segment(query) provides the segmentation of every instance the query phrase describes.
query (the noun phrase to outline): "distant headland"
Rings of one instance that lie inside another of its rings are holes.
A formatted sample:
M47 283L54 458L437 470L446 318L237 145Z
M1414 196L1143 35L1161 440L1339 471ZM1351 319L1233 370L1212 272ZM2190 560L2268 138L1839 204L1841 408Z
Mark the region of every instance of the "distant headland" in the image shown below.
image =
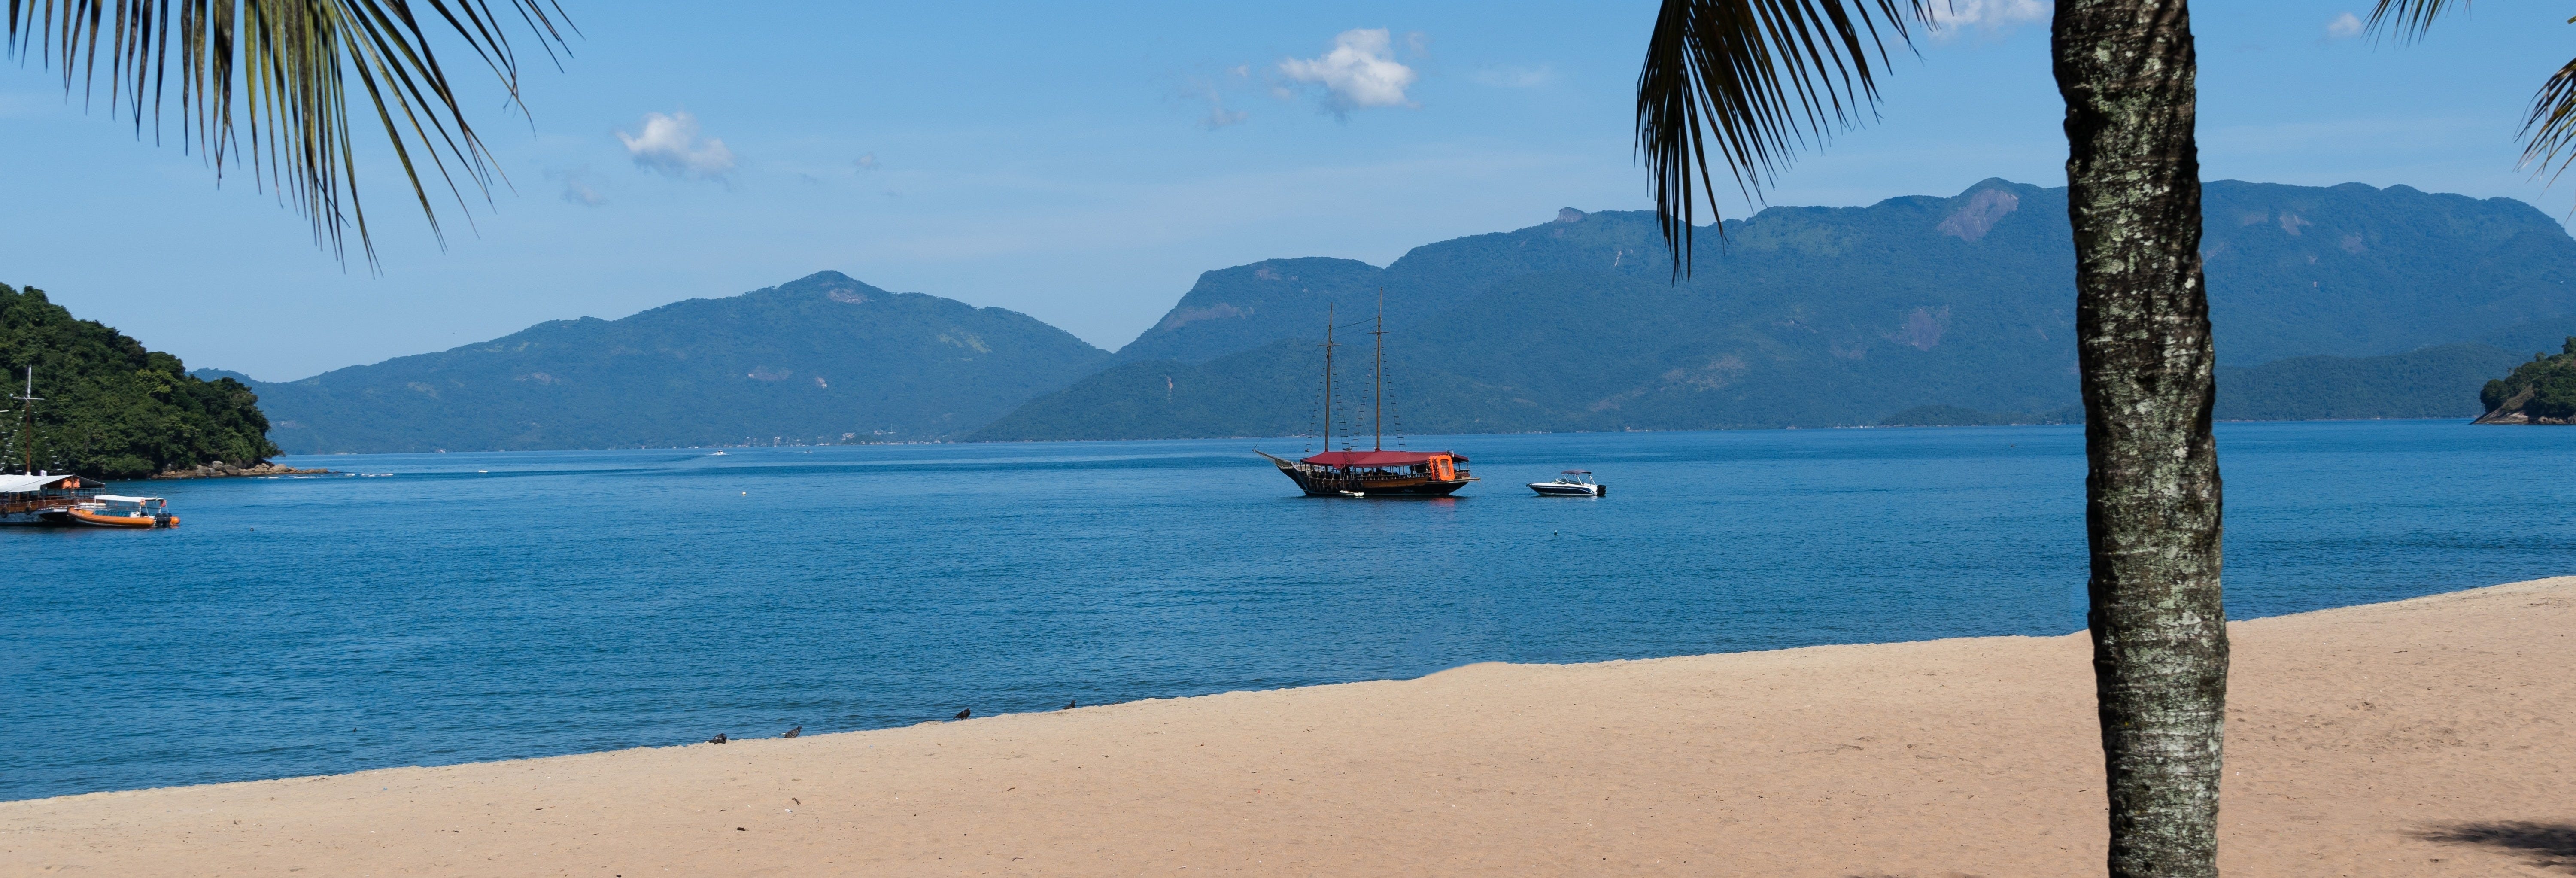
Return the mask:
M2535 354L2532 360L2516 366L2507 377L2488 381L2480 395L2487 411L2474 422L2481 424L2565 425L2576 422L2576 336L2570 336L2563 344L2561 353L2555 355Z

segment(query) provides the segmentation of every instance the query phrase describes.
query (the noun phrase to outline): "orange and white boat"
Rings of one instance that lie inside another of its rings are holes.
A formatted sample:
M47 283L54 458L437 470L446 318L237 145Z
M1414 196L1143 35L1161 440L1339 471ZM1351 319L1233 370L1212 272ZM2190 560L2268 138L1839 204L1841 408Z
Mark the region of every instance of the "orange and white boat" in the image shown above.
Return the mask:
M181 520L168 512L166 500L162 498L115 495L97 495L61 511L65 523L90 526L143 529L177 527Z

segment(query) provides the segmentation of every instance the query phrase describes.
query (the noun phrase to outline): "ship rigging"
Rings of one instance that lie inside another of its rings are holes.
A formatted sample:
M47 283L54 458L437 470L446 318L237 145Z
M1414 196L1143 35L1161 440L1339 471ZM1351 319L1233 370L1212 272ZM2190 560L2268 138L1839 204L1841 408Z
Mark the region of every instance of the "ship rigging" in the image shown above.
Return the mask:
M1373 336L1370 410L1372 449L1359 452L1347 440L1343 449L1333 450L1335 349L1340 346L1335 337L1334 309L1328 306L1321 402L1323 452L1293 461L1258 451L1309 496L1384 497L1433 497L1450 495L1476 479L1466 467L1469 458L1451 451L1418 452L1385 450L1385 392L1384 293L1381 287L1378 310L1369 334Z

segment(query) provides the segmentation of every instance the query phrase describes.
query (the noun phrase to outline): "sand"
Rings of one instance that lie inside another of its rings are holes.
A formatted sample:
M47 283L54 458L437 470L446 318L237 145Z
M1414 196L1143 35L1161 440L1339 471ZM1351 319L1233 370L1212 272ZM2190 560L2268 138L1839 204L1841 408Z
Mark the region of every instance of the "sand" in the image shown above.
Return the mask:
M832 875L1579 874L1825 876L2100 875L2105 833L2086 643L2077 635L1831 647L1568 666L1472 665L1417 679L1151 701L874 731L0 803L0 875ZM2231 876L2576 875L2576 742L2566 726L2576 709L2576 577L2235 624L2221 858Z

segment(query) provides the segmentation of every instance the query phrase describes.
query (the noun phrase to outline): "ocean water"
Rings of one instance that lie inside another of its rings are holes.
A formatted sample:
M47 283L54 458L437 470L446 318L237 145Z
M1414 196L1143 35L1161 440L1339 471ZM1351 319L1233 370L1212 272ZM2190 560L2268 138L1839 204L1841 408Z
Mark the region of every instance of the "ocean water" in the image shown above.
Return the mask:
M1298 451L1299 440L1076 443L358 456L290 459L365 476L156 483L185 524L171 531L0 530L0 729L0 799L570 753L738 736L876 728L978 714L1426 674L1473 661L1570 662L1973 635L2069 633L2083 625L2082 440L2079 427L1448 436L1408 442L1466 452L1483 482L1448 500L1307 499L1249 450ZM2576 429L2470 427L2454 420L2222 425L2229 614L2238 619L2576 572ZM1536 497L1520 485L1578 465L1613 487L1607 499Z

